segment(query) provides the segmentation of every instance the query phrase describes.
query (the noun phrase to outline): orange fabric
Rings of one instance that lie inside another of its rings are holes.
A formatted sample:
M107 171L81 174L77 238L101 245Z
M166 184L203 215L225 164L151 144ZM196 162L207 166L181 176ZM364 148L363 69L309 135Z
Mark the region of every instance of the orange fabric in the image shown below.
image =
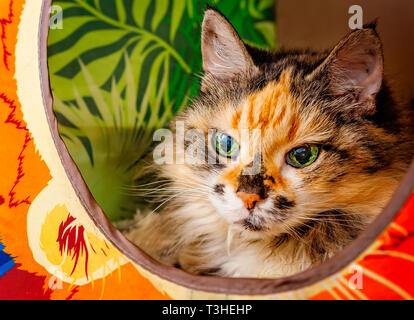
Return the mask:
M331 299L344 298L344 292L352 295L356 299L366 298L367 299L414 299L414 279L412 272L414 265L414 192L390 225L377 240L375 245L372 247L356 261L356 266L362 267L362 289L351 290L347 284L352 275L348 273L336 275L334 278L337 284L330 287L329 290L323 290L311 298L316 299ZM346 285L338 285L343 280ZM336 297L332 292L336 293Z
M2 0L0 4L1 41L0 56L0 175L0 239L5 246L4 251L12 256L16 264L13 268L0 278L0 299L42 299L157 299L169 299L168 295L159 292L149 281L139 274L135 267L130 263L125 264L104 278L82 286L72 286L67 283L53 286L55 278L34 260L28 243L26 217L31 203L42 189L46 187L51 177L48 168L37 151L31 134L26 127L17 94L17 84L14 78L15 70L15 50L19 22L25 0Z

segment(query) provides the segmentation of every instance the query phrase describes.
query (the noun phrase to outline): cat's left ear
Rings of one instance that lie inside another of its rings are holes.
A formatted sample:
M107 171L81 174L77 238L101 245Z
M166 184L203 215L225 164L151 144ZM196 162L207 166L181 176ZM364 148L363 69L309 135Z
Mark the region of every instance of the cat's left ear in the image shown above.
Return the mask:
M383 78L383 55L381 42L375 30L375 24L352 32L339 42L324 61L315 72L327 76L329 83L328 87L332 95L337 97L340 96L346 98L348 110L344 110L347 114L351 118L374 114L376 110L375 98L381 87Z

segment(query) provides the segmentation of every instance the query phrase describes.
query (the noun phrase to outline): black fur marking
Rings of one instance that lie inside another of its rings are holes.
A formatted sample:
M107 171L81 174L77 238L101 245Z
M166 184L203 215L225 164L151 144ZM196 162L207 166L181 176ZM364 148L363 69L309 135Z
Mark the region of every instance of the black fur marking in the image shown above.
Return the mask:
M226 187L222 184L216 184L214 187L214 192L220 195L223 195L224 193L224 187Z
M383 169L383 166L380 164L375 164L371 166L367 166L363 168L364 171L369 174L373 174L377 172L382 169Z
M282 210L289 209L295 206L296 205L294 201L289 201L286 197L282 196L277 196L274 202L274 206L279 209Z
M262 199L264 199L266 195L266 189L264 183L264 179L263 175L259 174L253 175L245 175L241 174L238 178L238 187L237 192L241 192L241 191L254 194L258 194Z
M277 222L281 222L287 219L288 218L288 214L287 212L272 210L266 210L267 213L273 216L274 220Z
M339 210L333 210L331 211L322 212L315 216L313 220L297 226L292 234L293 237L309 243L308 249L308 253L314 263L323 261L325 259L328 252L333 252L338 250L356 238L362 229L366 227L363 221L357 215L353 215Z
M275 236L274 242L273 244L275 248L276 248L282 245L287 242L290 238L291 237L287 234L285 233L280 235L276 237Z
M392 148L386 145L382 145L372 140L366 139L362 144L363 147L369 151L372 159L370 165L364 167L363 170L368 173L371 174L375 173L380 170L384 169L390 165L392 161L391 157L392 155L388 150Z
M262 223L253 222L252 219L251 220L250 217L243 221L243 227L251 231L260 231L264 230Z
M404 126L402 126L399 120L399 116L402 112L396 108L396 104L392 97L391 91L384 79L381 90L378 93L376 97L376 108L377 112L373 115L367 118L374 122L376 126L383 128L389 133L393 134L400 133Z

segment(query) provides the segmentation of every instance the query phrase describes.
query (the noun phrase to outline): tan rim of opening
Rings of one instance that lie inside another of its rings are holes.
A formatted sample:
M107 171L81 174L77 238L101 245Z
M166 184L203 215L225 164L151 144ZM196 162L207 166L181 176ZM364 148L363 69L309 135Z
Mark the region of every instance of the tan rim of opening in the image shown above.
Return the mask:
M43 0L42 14L39 35L40 50L39 55L40 59L39 64L45 111L47 116L50 129L57 149L67 175L75 191L86 211L98 228L107 238L110 242L132 261L154 274L162 278L188 288L209 292L246 295L266 295L299 289L324 279L341 270L353 261L382 233L402 207L410 195L414 187L414 160L390 201L375 221L370 225L368 229L347 247L325 263L295 275L283 278L275 279L237 278L201 276L193 275L172 267L164 265L150 257L125 238L122 233L113 226L94 199L69 153L58 132L56 118L52 108L53 102L50 87L47 60L47 39L49 27L49 13L52 0Z

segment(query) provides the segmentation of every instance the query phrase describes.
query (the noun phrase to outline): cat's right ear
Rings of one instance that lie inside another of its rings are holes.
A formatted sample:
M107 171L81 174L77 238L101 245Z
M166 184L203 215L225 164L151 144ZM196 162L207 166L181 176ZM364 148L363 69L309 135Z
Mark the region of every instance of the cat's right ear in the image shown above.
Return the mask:
M234 79L243 74L248 74L256 70L254 63L243 42L234 28L221 13L213 9L209 9L205 11L202 27L202 40L201 44L203 61L203 68L206 75L211 75L218 80L227 81Z

